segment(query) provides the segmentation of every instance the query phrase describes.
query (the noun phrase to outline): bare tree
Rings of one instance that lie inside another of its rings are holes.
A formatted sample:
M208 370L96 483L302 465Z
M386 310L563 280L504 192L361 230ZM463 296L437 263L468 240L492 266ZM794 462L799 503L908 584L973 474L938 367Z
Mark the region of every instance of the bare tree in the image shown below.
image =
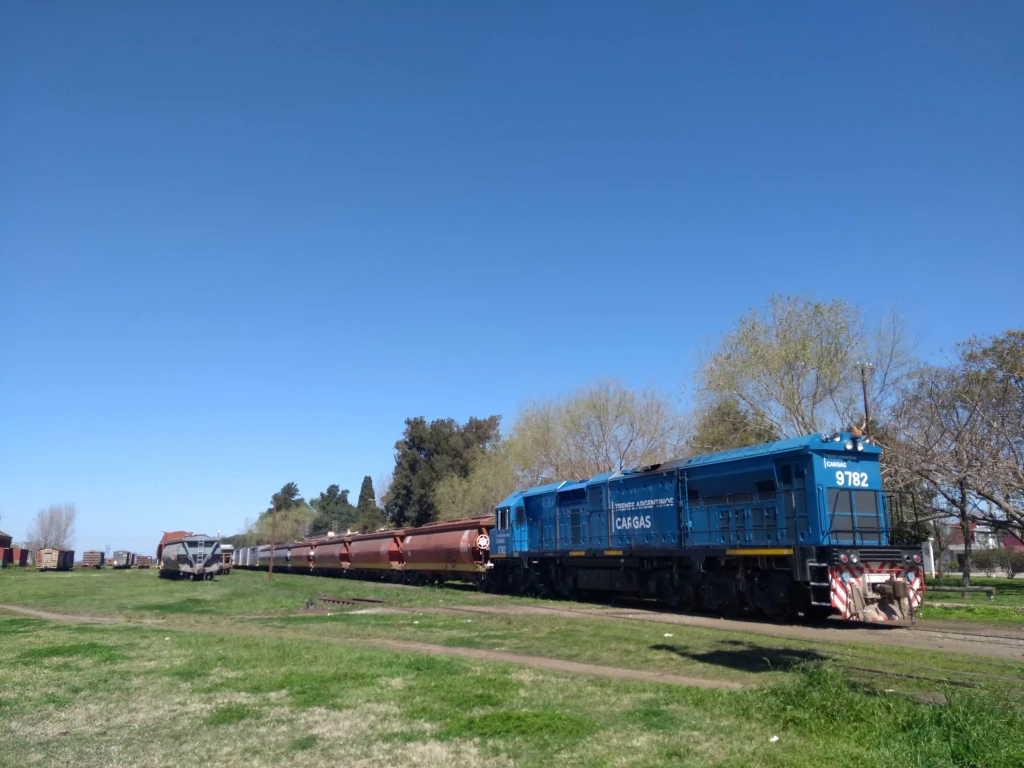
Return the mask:
M981 471L983 459L979 451L979 428L982 424L977 392L971 392L972 382L965 380L955 368L933 368L922 371L895 411L895 424L901 436L901 446L896 459L902 466L902 471L917 477L934 491L942 509L948 514L957 518L964 534L963 585L969 585L971 566L971 525L978 515L978 508L971 495L972 479Z
M451 520L471 516L491 514L497 504L515 490L518 484L518 476L512 460L511 442L506 441L489 449L475 461L473 468L467 478L451 472L435 486L434 497L438 520Z
M519 415L513 430L512 457L527 485L547 479L574 479L590 477L599 473L668 460L679 452L682 441L680 416L668 396L650 388L635 392L614 381L601 380L560 400L536 403L524 409Z
M934 560L933 565L937 573L940 580L944 577L944 566L943 555L949 550L950 542L950 531L948 525L942 520L935 519L930 522L930 534L929 538L933 541L933 556Z
M376 493L376 498L377 506L383 510L386 506L388 493L390 489L393 477L393 473L389 470L378 475L374 482L374 486Z
M988 523L1016 534L1024 533L1024 331L1014 330L987 340L971 339L958 346L958 366L965 402L977 413L971 450L977 451L977 466L970 478L971 489L982 501L982 515Z
M73 503L68 502L63 504L51 504L48 508L39 510L32 525L28 531L27 540L30 551L35 552L41 549L52 548L69 548L73 540L76 515L76 509Z
M859 308L839 299L824 303L804 298L773 295L763 311L755 309L739 319L736 324L705 357L698 374L699 399L705 404L726 399L738 401L743 411L781 437L791 437L864 421L860 379L855 372L858 363L869 363L875 372L867 386L870 409L878 417L888 410L898 386L915 367L904 324L895 313L869 332Z
M965 538L964 584L968 584L971 565L971 523L985 522L997 529L1015 533L1024 531L1024 331L1011 331L988 340L971 339L957 346L957 357L946 367L925 370L905 394L894 414L900 447L895 456L901 475L913 475L928 484L945 504L947 511L957 517Z

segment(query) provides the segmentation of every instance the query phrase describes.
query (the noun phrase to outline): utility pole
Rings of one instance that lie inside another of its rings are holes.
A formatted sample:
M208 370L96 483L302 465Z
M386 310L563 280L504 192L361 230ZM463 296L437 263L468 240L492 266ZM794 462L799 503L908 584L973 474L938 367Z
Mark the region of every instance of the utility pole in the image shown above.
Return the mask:
M856 365L860 370L862 387L865 425L864 432L865 437L870 437L870 419L867 374L869 370L873 372L875 368L873 364L861 362L857 362Z
M268 581L272 579L273 573L274 556L276 529L276 513L278 504L276 494L273 500L270 545L268 572Z

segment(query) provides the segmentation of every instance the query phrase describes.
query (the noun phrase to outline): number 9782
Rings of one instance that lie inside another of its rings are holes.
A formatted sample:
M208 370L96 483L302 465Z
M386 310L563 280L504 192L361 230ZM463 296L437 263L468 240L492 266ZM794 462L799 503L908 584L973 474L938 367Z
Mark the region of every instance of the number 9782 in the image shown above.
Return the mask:
M836 481L838 486L864 487L868 487L868 477L867 473L846 471L836 471Z

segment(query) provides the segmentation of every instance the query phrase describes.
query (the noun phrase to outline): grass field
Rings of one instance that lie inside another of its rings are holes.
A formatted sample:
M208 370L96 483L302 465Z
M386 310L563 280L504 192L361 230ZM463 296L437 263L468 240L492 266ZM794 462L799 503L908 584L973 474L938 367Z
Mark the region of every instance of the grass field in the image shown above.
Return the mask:
M507 605L515 600L450 589L420 589L282 575L269 584L263 574L238 572L212 583L162 582L153 571L48 573L0 571L0 602L73 615L116 616L125 624L75 624L0 614L0 765L169 765L318 765L841 766L1024 766L1024 665L1008 661L849 643L809 644L780 638L606 618L469 613L458 608ZM521 665L399 651L383 644L408 640L453 648L478 648L741 683L744 690L729 691L578 675ZM315 593L384 598L384 607L359 605L305 612L301 605Z
M996 622L1024 625L1024 579L990 578L971 578L972 586L994 587L995 591L994 599L989 599L985 593L970 593L926 591L924 617L949 620ZM958 588L961 584L960 576L948 576L940 580L927 579L927 586L939 585Z

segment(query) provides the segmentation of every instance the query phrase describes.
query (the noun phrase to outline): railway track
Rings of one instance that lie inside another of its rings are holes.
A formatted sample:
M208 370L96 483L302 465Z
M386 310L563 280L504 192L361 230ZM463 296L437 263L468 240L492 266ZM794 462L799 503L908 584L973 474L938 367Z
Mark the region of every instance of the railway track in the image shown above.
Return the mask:
M513 605L509 606L471 606L451 607L445 610L484 613L528 614L586 618L647 621L706 629L802 640L808 642L821 641L886 645L950 652L1024 662L1024 633L1017 635L934 627L895 627L887 625L854 624L837 620L816 624L790 624L742 619L730 619L698 614L682 614L647 608L618 609L561 607L557 605Z
M972 642L988 643L1020 648L1024 653L1024 636L1017 636L976 632L971 632L938 628L922 627L918 626L910 630L916 633L934 634L951 639Z

